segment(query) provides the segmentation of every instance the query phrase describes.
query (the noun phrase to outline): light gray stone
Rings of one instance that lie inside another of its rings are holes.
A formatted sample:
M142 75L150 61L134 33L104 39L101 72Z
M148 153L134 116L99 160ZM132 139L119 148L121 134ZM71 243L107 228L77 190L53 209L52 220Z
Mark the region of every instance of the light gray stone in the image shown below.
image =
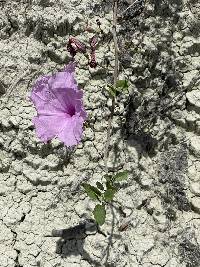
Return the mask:
M194 105L196 108L200 109L200 89L196 90L194 90L187 93L186 92L186 96L190 104Z
M200 196L200 180L199 182L191 183L191 192L197 196Z
M194 154L195 156L200 157L200 136L193 136L192 138L191 136L190 142L191 150Z
M194 210L198 213L200 213L200 197L194 197L191 199L191 203L192 205Z

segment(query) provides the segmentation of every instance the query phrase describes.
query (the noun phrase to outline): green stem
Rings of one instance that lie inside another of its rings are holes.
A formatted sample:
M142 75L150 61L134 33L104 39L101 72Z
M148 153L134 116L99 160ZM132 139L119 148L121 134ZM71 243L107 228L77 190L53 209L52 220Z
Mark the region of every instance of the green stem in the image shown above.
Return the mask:
M119 62L117 37L116 31L117 23L117 14L118 0L113 0L113 24L112 29L113 37L115 52L115 64L113 76L114 80L114 87L116 87L117 79L118 81L119 66ZM108 165L107 167L108 159L108 152L110 144L111 135L112 129L112 125L115 107L116 100L114 96L112 96L112 103L110 116L108 121L107 134L107 138L105 147L104 158L105 170L107 174L108 172Z

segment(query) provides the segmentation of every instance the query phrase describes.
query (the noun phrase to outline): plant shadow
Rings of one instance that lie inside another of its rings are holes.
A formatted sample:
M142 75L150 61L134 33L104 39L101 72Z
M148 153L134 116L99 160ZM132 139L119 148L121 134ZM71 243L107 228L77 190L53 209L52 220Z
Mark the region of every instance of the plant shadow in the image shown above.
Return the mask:
M119 41L121 65L122 69L130 68L131 63L133 77L130 88L131 94L125 104L126 108L126 121L121 132L122 137L126 139L130 138L141 144L142 149L142 153L146 153L150 156L154 156L157 152L157 148L166 147L170 143L176 142L170 134L171 127L173 127L174 121L173 114L177 109L183 111L186 107L186 103L184 97L187 90L183 86L182 78L180 69L182 65L177 59L177 55L172 45L173 35L180 26L180 17L178 14L185 8L182 0L175 1L171 0L162 1L150 0L152 7L152 12L150 12L144 3L142 13L138 14L133 13L134 8L128 10L123 18L119 22L121 26L121 30L119 36ZM155 24L154 27L145 21L156 15L159 17L159 25ZM163 32L161 25L165 25L167 19L171 26L170 31ZM149 38L149 42L152 42L152 48L148 47L144 38ZM138 45L133 45L129 40L138 39ZM129 58L130 62L123 62L123 58ZM162 58L162 52L166 53L166 57ZM155 42L153 35L159 38ZM137 36L135 32L141 33Z
M52 237L61 237L57 240L56 245L56 253L60 255L62 259L63 258L67 258L73 255L74 256L79 256L79 255L84 259L95 266L101 266L98 262L93 259L88 252L84 249L85 238L90 235L95 235L98 231L96 223L92 220L87 220L85 221L80 223L72 227L70 227L65 229L55 230L57 229L52 230Z

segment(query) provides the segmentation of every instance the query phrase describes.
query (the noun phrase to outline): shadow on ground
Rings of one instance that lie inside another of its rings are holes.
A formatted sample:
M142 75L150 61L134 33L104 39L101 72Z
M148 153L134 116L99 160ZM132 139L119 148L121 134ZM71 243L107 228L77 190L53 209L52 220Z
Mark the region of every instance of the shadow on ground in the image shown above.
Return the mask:
M85 221L80 223L72 227L65 229L56 230L56 229L52 230L52 237L60 237L60 238L56 243L56 253L60 255L62 258L66 258L72 256L76 256L81 255L82 259L87 261L91 264L94 264L94 266L101 266L98 262L93 259L92 258L88 252L84 249L84 246L85 238L90 235L94 235L98 232L98 228L96 224L93 220L87 220Z
M169 134L173 121L171 114L177 108L181 110L185 109L186 103L183 101L181 108L177 103L182 100L186 92L182 85L182 79L177 61L177 56L173 49L172 43L173 39L173 33L180 27L179 22L180 19L179 14L183 9L184 5L182 0L173 1L173 0L160 1L150 0L153 10L149 11L144 1L139 1L138 9L130 8L119 21L121 28L119 36L119 41L121 68L126 69L132 67L132 74L135 78L131 86L132 92L126 104L126 122L122 134L123 138L130 136L141 144L144 153L146 153L150 156L154 156L158 146L165 146L169 144ZM157 14L157 21L153 21L151 25L148 20ZM121 10L126 9L128 4L122 1ZM158 132L158 128L162 121L165 128ZM162 31L163 26L169 27L167 23L171 25L170 30ZM132 43L132 39L138 40L138 44L134 46ZM150 43L146 43L148 38ZM165 53L165 57L162 57L163 53ZM171 144L174 140L170 140Z

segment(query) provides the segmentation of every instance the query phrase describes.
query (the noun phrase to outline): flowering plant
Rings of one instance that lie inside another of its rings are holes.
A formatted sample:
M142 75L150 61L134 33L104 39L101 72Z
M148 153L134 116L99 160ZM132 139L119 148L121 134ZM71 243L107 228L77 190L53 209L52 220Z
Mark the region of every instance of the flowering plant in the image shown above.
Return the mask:
M87 115L83 105L83 92L79 89L76 81L74 77L75 67L75 57L77 53L83 53L88 60L88 66L91 68L96 68L98 64L96 60L96 50L98 43L99 35L95 34L92 38L89 39L89 45L86 44L74 37L70 37L67 45L67 49L73 60L63 70L53 75L40 77L36 82L33 88L30 99L34 104L37 111L37 116L32 120L36 128L36 133L42 142L46 142L57 136L66 146L70 147L78 144L81 140L83 129L83 124L86 119ZM107 85L109 94L111 98L112 103L110 111L110 115L108 120L107 135L105 145L104 157L105 169L105 175L103 175L101 182L97 181L95 186L88 183L82 183L82 186L88 196L93 200L98 202L93 211L94 218L98 225L102 225L105 223L106 215L106 207L110 205L114 198L116 193L120 190L121 184L119 184L128 178L128 171L124 170L114 174L109 173L108 166L108 157L110 146L110 141L112 133L112 125L115 109L116 100L118 95L128 90L128 81L124 80L119 80L119 66L117 36L117 8L118 0L113 0L113 38L115 50L115 63L113 77L113 85ZM101 33L103 34L100 21L96 20Z

